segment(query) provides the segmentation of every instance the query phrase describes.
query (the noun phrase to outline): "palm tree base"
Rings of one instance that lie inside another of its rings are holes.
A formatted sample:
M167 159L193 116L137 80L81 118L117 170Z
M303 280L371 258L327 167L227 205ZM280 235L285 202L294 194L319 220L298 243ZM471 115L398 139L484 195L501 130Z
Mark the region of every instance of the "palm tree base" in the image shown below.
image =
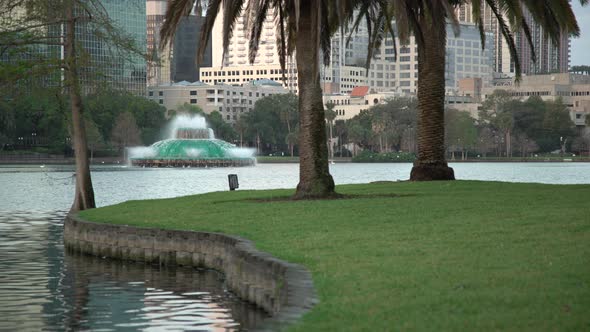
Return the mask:
M411 170L410 181L428 181L451 180L455 180L454 172L452 168L448 167L447 163L437 163L435 164L415 164Z
M296 200L315 199L330 199L340 197L335 191L335 186L332 178L329 174L325 179L317 180L310 183L306 183L300 182L297 187L296 192L292 198L292 199Z

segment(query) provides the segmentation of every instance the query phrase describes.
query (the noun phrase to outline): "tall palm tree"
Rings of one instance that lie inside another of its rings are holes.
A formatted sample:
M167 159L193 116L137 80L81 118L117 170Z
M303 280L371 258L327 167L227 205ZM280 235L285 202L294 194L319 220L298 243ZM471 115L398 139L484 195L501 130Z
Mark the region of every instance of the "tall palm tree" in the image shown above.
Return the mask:
M333 159L334 157L333 131L333 124L335 119L337 115L336 111L334 111L335 106L336 106L333 102L329 101L325 106L326 106L325 111L325 118L328 124L329 128L329 157Z
M223 44L226 51L237 18L245 11L250 29L250 61L254 62L264 19L273 13L277 23L277 41L282 68L285 68L286 57L296 52L298 76L300 124L300 180L295 197L300 198L329 196L334 193L334 183L328 168L328 158L319 73L319 53L321 48L324 63L328 63L330 52L330 38L337 29L352 23L351 31L355 31L361 22L366 22L369 35L367 66L373 54L387 34L392 34L396 31L402 43L407 43L411 34L415 37L418 48L418 157L411 172L410 180L454 180L454 173L445 160L444 129L444 78L447 20L452 23L455 35L460 33L454 8L468 2L472 3L473 17L480 30L481 39L485 39L482 12L482 5L490 6L515 62L515 70L519 78L521 69L516 47L514 31L522 31L532 47L530 28L525 18L527 10L534 20L543 27L547 35L557 44L562 34L579 35L579 28L568 0L338 0L234 0L210 0L201 36L200 45L206 45L218 12L223 8ZM190 14L195 4L200 5L200 0L170 0L164 25L161 32L162 46L170 41L182 16ZM199 49L199 58L203 57L204 47ZM586 5L589 0L580 0L581 5ZM391 26L395 18L396 30Z
M392 31L389 20L380 19L379 10L383 10L383 1L387 2L387 17L393 17L396 23L397 33L402 43L407 43L411 34L415 37L418 50L418 156L409 179L418 181L431 180L454 180L454 173L445 160L444 129L445 68L446 24L450 20L456 34L460 33L455 11L456 7L471 2L473 17L480 31L481 40L485 39L482 11L482 6L487 5L492 10L515 63L515 71L519 79L521 71L520 62L515 43L515 31L521 31L530 44L534 54L530 28L525 18L528 11L535 22L541 26L549 37L558 45L561 34L579 36L579 28L568 0L382 0L364 0L357 4L369 27L370 35L370 47L380 43L387 33ZM354 30L362 21L358 18L353 27ZM581 5L586 5L589 0L580 0Z
M200 46L206 45L219 11L223 16L223 40L224 52L227 50L236 21L243 13L247 23L247 31L250 31L249 42L249 59L252 64L257 54L260 37L265 19L269 16L274 16L277 27L277 43L280 63L284 73L286 58L295 54L297 64L299 99L299 129L300 179L294 198L300 199L305 198L327 197L335 194L333 179L329 172L322 92L320 84L320 49L325 64L329 63L331 43L330 38L340 25L342 13L352 14L351 1L319 0L208 0L205 21L201 29ZM161 31L161 48L170 42L182 17L190 14L196 6L197 11L201 10L201 0L169 0L166 19ZM200 47L198 54L201 60L203 56L204 47Z

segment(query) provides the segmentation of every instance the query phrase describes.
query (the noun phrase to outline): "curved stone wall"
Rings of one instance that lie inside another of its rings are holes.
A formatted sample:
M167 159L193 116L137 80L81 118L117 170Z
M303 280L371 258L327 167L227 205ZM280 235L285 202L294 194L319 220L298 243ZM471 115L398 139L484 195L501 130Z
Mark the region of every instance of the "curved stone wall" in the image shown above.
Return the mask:
M237 237L217 233L168 230L96 223L85 221L74 215L68 215L64 224L64 243L68 250L97 256L165 265L177 264L178 265L211 268L225 273L227 286L241 298L256 304L274 317L257 329L264 330L276 330L299 319L304 313L310 310L317 301L310 272L299 265L286 262L273 257L269 254L256 250L251 241Z

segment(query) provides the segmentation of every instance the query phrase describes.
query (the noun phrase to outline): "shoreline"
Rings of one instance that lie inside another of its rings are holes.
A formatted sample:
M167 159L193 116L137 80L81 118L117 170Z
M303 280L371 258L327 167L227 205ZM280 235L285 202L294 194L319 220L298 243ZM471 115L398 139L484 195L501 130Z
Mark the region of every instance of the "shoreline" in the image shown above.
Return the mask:
M92 222L71 214L66 216L64 223L64 244L67 250L71 252L126 261L142 262L146 264L187 266L213 269L224 274L229 289L242 299L255 304L272 316L253 329L264 331L278 330L297 321L318 303L317 297L310 272L303 266L275 258L270 254L256 249L252 241L239 237L220 233L184 230L172 230Z
M590 158L562 158L564 159L554 158L542 159L478 159L456 160L447 160L448 164L455 163L590 163ZM59 159L50 158L52 159L14 159L6 160L0 159L0 166L24 166L28 165L32 166L47 165L75 165L75 161L73 158ZM352 161L350 157L338 159L330 160L331 164L410 164L413 162L366 162L368 161L358 162ZM121 159L106 158L92 161L89 166L109 166L126 165L127 163ZM291 158L263 159L257 159L256 164L298 164L300 160Z

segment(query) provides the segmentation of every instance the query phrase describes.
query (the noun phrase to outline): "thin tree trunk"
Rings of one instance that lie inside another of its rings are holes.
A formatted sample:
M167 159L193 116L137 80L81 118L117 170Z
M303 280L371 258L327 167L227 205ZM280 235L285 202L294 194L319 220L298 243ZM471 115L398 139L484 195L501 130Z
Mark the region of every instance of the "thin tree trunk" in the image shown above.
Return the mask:
M329 148L330 158L332 159L334 158L334 154L333 137L333 124L331 120L329 124L330 137Z
M511 157L512 153L511 152L511 137L510 132L508 129L506 132L505 138L506 136L506 154L507 158Z
M294 198L298 199L328 197L335 194L333 179L329 172L324 109L323 105L319 71L319 55L316 48L319 44L320 20L320 9L319 2L308 0L300 0L299 5L299 18L297 35L301 37L296 39L296 56L298 76L300 125L299 140L300 170L300 180Z
M419 23L423 29L424 37L424 43L418 43L419 62L418 67L418 132L417 136L418 144L418 156L411 171L410 180L417 181L448 180L454 180L454 173L452 168L448 167L445 157L444 132L445 64L446 36L446 24L444 19L433 19L431 13L424 13L421 17ZM439 10L443 12L442 6Z
M95 201L89 166L87 142L83 118L83 108L81 98L80 87L77 72L75 41L75 21L73 11L73 2L70 2L66 10L66 33L64 45L65 57L66 66L65 64L64 74L70 97L72 115L73 135L74 147L76 166L76 176L75 197L70 212L75 212L88 209L95 208Z

